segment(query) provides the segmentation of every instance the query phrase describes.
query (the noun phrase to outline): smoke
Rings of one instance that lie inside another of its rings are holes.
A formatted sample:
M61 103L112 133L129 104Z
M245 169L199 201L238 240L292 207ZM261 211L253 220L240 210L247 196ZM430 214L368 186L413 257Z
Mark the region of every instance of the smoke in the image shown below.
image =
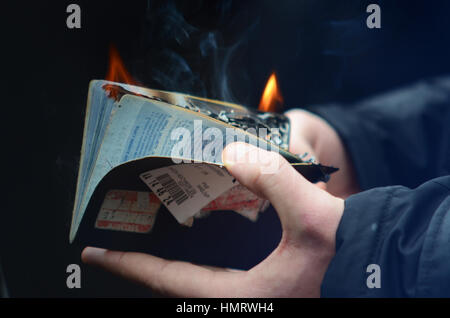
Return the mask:
M242 7L242 3L235 3L231 0L223 1L178 1L171 0L167 1L149 1L147 7L143 29L142 42L144 57L135 61L132 70L135 77L146 86L158 89L174 91L232 102L242 102L245 97L236 97L233 88L244 79L249 80L245 69L239 59L245 49L246 39L258 23L258 19L244 20L241 15L246 12Z
M259 22L258 18L241 34L239 39L229 46L218 46L217 41L218 33L209 33L208 37L201 43L201 47L205 47L209 48L209 56L212 62L212 72L210 76L211 84L212 84L210 88L211 95L220 100L232 102L243 102L248 100L248 96L244 96L236 97L233 83L238 83L240 86L249 81L249 77L243 63L239 60L240 54L244 55L246 47L247 40L250 35L255 29Z
M151 56L160 62L161 67L154 67L148 70L150 72L152 80L156 82L163 90L176 91L204 96L206 93L206 89L201 79L191 68L187 61L183 57L183 56L176 52L168 49L164 49Z
M203 38L200 42L199 48L202 57L206 57L215 52L218 48L218 46L216 38L216 34L213 32L207 32L203 37Z
M152 0L148 2L143 23L139 53L143 55L132 68L132 74L144 85L152 88L179 92L248 105L255 103L269 73L274 69L278 71L287 102L296 105L325 100L340 90L349 73L349 67L356 56L361 56L379 44L379 32L367 28L365 6L358 1L342 2L293 2L213 0L201 1ZM299 95L299 87L306 88ZM310 78L319 78L313 82Z

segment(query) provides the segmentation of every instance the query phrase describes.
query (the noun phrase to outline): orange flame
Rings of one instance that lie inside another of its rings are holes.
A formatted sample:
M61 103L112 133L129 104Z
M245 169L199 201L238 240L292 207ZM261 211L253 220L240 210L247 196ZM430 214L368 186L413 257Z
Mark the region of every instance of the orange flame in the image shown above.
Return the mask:
M111 44L109 51L109 64L108 71L106 76L106 80L116 82L129 84L136 85L137 83L132 77L125 67L123 62L115 46Z
M272 72L268 80L261 98L258 110L264 112L273 112L280 111L282 107L283 102L283 98L280 91L275 72Z

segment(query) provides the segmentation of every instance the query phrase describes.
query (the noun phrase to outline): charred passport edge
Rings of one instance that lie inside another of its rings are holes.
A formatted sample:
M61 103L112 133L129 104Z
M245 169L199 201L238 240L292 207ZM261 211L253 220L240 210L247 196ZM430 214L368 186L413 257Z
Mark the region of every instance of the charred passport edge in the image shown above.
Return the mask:
M246 130L251 127L258 131L259 128L265 128L270 132L265 139L288 152L289 144L289 120L286 116L276 113L255 111L245 108L251 114L237 114L232 111L220 111L217 115L205 108L198 107L188 100L185 100L185 105L175 104L176 106L201 113L224 123L240 129ZM300 156L292 154L294 158L290 158L281 153L295 169L311 182L326 182L330 179L330 175L340 169L330 166L326 166L316 163L314 160L304 161ZM108 92L108 96L118 102L126 94L137 96L173 105L174 104L160 96L140 94L129 90L119 85L111 84L104 84L103 89ZM272 127L278 127L280 132L274 134L271 130Z
M228 111L224 109L216 113L210 110L206 107L201 107L203 102L207 102L218 103L207 99L201 100L195 97L174 93L179 95L183 95L182 104L179 99L177 104L168 100L163 97L165 92L155 91L153 93L160 93L160 97L155 95L150 96L130 91L118 85L110 84L104 84L103 89L108 92L108 96L119 102L125 94L133 95L177 106L195 112L200 113L230 126L245 130L253 127L257 132L261 128L265 128L269 133L264 139L287 151L289 147L289 119L284 115L276 113L255 111L244 107L245 113L232 109ZM273 127L277 127L279 131L273 131Z

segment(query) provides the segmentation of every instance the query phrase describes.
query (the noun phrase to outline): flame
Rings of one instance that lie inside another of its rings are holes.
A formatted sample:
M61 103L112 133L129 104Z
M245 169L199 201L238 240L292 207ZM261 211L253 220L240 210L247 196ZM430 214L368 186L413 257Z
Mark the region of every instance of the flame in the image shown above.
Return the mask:
M106 76L106 80L116 82L129 84L136 85L137 83L132 77L125 67L123 62L115 46L111 44L109 51L109 64L108 71Z
M258 110L264 112L273 112L280 111L282 107L283 102L283 98L280 91L275 72L272 72L268 80L261 98Z

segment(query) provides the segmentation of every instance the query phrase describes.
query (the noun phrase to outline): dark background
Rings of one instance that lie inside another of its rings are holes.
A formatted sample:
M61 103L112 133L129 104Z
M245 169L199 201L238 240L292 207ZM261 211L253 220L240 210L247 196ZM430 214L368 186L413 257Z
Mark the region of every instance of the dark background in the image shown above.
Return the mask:
M82 265L80 258L82 247L69 245L68 238L82 136L84 113L89 80L105 78L109 45L114 42L132 75L145 86L176 91L241 103L251 107L256 107L268 76L273 71L277 72L286 107L307 107L319 103L338 102L344 104L425 78L446 74L449 70L449 17L450 2L446 1L272 1L60 1L10 2L3 7L2 12L2 87L6 95L2 103L3 157L3 196L0 223L1 259L10 297L146 296L151 294L145 289L101 271ZM275 247L280 236L279 224L275 212L270 208L255 225L240 217L211 217L210 231L205 230L205 239L217 245L217 252L212 255L204 255L194 246L189 253L210 264L246 268L256 264ZM367 14L364 9L370 3L379 3L382 11L382 30L370 30L365 25ZM72 263L81 264L82 289L72 291L66 287L66 266ZM82 29L67 29L66 24L66 7L70 2L81 5Z

